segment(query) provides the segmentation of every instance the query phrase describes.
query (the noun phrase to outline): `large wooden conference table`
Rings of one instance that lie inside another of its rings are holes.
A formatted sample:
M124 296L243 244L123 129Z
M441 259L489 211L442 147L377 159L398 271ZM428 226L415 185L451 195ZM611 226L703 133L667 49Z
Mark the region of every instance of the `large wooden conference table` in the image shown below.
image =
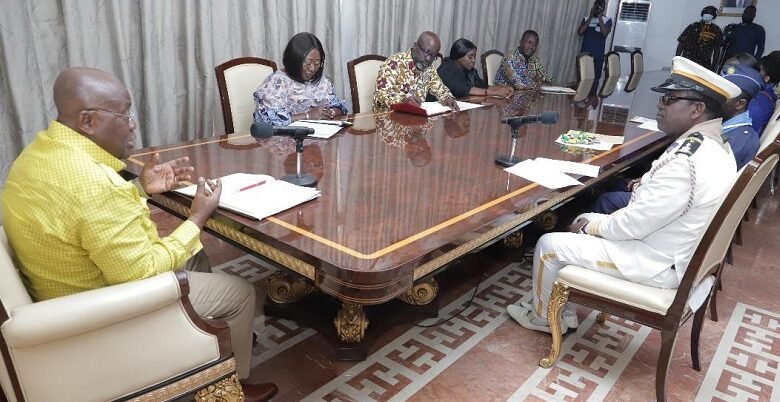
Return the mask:
M663 81L669 72L645 72L638 88L630 93L623 91L628 77L621 77L610 97L599 97L588 83L581 83L577 95L555 95L524 91L510 99L470 98L469 102L486 103L486 107L429 118L395 112L357 114L347 119L355 124L328 140L305 140L303 170L317 177L321 197L258 222L220 209L206 224L207 230L281 267L280 273L268 280L268 296L274 303L287 304L298 302L313 291L325 293L342 303L334 321L339 340L348 343L361 342L369 325L363 306L380 304L398 298L412 305L426 305L436 297L437 285L433 276L453 261L504 238L534 218L644 158L657 154L672 141L663 133L638 129L637 124L624 121L636 114L655 119L657 95L648 88ZM295 171L295 148L293 139L281 137L258 141L247 134L234 134L139 150L129 159L128 170L137 174L155 151L160 153L163 161L188 155L198 175L213 178L237 172L260 173L279 177ZM557 109L562 116L556 125L531 124L522 128L516 155L521 158L541 157L590 163L602 167L598 179L580 178L585 185L551 190L508 173L494 163L495 157L510 150L510 128L500 123L501 117L539 113ZM553 140L570 129L582 129L610 135L624 135L624 143L605 152L563 147ZM173 193L152 196L152 202L166 210L186 218L192 199ZM596 92L612 92L601 83L595 87Z

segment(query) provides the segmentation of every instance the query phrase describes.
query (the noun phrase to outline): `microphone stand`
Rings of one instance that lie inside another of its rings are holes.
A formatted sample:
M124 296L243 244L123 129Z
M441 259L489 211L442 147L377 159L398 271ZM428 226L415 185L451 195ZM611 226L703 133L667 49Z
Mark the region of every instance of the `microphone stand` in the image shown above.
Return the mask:
M495 163L501 166L505 167L509 167L514 165L520 162L521 160L514 156L518 139L520 135L520 129L524 123L510 123L512 140L510 153L507 155L501 155L496 158Z
M306 135L295 135L294 138L296 142L296 174L289 174L282 177L281 180L297 185L305 187L315 187L317 183L317 179L313 175L306 173L302 173L303 142Z

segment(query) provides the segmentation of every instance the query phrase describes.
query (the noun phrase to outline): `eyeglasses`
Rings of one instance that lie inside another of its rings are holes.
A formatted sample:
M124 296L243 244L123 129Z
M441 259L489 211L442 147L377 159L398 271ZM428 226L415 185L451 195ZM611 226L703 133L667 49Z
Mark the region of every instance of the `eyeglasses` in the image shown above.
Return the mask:
M134 111L130 111L129 113L123 113L115 112L110 110L99 108L89 108L83 110L88 111L96 111L108 113L122 118L126 120L128 123L133 119L135 119L136 115Z
M426 49L423 49L421 45L419 43L415 42L415 46L421 51L426 59L428 59L432 60L441 57L441 54L437 52L432 52Z
M704 100L700 98L688 97L680 97L671 95L663 94L659 99L660 103L661 103L666 106L668 106L674 103L679 100L684 100L704 102Z
M306 60L305 62L304 60L303 67L306 68L312 68L310 67L320 68L324 66L324 62L320 61L310 61Z

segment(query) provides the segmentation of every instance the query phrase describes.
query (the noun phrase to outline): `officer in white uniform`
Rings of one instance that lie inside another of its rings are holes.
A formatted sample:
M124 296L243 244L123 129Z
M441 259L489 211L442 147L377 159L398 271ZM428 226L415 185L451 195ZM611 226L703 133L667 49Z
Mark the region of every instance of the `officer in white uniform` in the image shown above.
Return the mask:
M508 313L525 328L549 332L546 315L549 298L559 270L568 265L576 265L635 282L661 288L674 288L678 287L700 236L737 174L735 159L722 135L720 109L727 100L741 94L739 87L720 76L689 60L679 56L674 58L671 75L665 82L652 90L663 94L659 100L657 118L659 129L672 136L678 136L677 145L657 159L635 188L628 206L609 215L585 214L577 218L571 228L572 233L550 233L541 237L536 246L533 264L533 301L507 306ZM563 312L562 328L564 332L578 325L577 317L570 308ZM709 286L693 292L700 304L709 292Z

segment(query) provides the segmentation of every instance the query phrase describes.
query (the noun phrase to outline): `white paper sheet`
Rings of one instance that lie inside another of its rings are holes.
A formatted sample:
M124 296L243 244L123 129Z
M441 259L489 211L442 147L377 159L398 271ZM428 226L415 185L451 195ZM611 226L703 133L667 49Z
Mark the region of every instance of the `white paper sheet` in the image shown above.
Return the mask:
M541 86L541 91L546 93L567 94L576 94L575 90L571 88L556 86Z
M302 127L306 127L314 129L314 134L309 137L327 139L331 137L340 131L343 127L339 125L327 124L315 123L308 121L297 121L290 124L289 126Z
M564 173L568 173L592 177L597 177L600 170L599 166L569 161L564 161L538 157L535 159L535 163L545 169L555 170Z
M648 118L639 116L635 116L628 121L641 124L643 123L650 122L654 121L655 120Z
M623 144L624 142L624 137L622 136L613 136L601 134L594 134L595 138L599 140L601 142L607 143L615 145Z
M527 180L532 181L550 189L556 189L576 185L582 185L582 183L564 173L550 169L546 169L534 160L526 160L504 170L512 174L522 177Z
M660 131L657 124L657 121L653 120L641 124L637 127L648 130L653 131Z
M485 105L472 103L469 102L457 101L457 104L461 112L462 111L483 107L485 107Z

